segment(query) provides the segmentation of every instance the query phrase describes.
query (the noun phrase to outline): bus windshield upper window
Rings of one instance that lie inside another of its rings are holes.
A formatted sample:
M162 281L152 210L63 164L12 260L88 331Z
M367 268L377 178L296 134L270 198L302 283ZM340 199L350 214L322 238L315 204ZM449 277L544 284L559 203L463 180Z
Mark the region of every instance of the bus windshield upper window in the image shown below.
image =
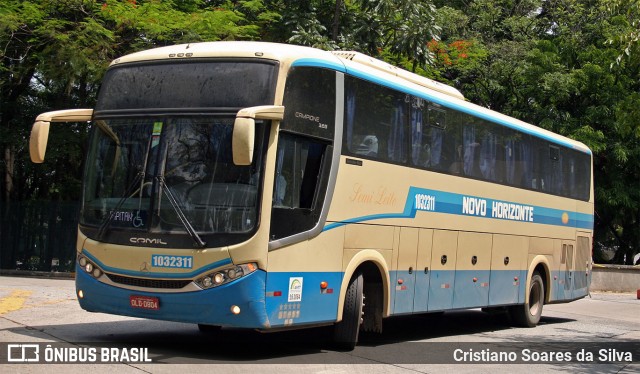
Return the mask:
M133 109L170 108L237 108L273 104L277 69L276 63L259 60L242 60L234 61L213 59L208 61L199 60L195 61L140 63L125 64L113 67L106 73L98 99L95 111Z

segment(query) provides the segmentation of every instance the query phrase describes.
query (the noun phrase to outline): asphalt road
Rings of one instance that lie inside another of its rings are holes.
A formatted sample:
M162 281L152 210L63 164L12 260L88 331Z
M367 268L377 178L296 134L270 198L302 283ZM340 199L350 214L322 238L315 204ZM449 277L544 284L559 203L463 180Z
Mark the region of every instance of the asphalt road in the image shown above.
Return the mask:
M73 280L0 277L0 373L47 373L55 370L74 373L112 372L125 373L204 372L243 373L247 372L364 373L496 373L519 371L552 372L623 373L640 372L640 303L635 294L599 293L573 303L545 306L540 324L535 328L512 328L504 315L491 315L478 310L458 311L437 315L399 317L385 320L384 334L365 336L355 350L348 352L333 351L328 341L330 330L325 328L263 334L252 331L228 330L207 334L200 333L195 325L140 319L84 312L79 306L75 297ZM34 344L38 346L40 362L86 361L80 364L57 363L53 364L18 363L12 362L29 356ZM108 364L96 363L104 358L111 360ZM30 344L21 352L19 344ZM129 362L112 363L121 360Z

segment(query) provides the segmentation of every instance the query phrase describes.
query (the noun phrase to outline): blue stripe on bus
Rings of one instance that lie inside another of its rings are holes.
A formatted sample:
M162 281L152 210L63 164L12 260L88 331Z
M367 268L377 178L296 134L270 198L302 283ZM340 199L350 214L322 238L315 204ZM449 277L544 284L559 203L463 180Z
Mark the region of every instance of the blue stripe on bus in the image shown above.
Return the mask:
M275 272L269 273L259 270L228 284L203 291L171 293L136 291L112 286L96 280L76 265L76 288L83 291L83 297L78 300L83 309L94 312L101 312L135 317L246 328L266 329L272 327L281 327L334 322L337 317L340 290L343 272ZM393 271L389 272L391 283L391 315L421 313L453 309L500 305L523 304L527 271L515 269L510 271L483 270L475 271L432 271L420 278L421 272L413 272L415 288L398 289L394 287L399 276L406 280L407 272ZM586 296L588 288L574 289L573 283L568 291L558 280L566 279L566 271L552 271L551 276L551 290L550 301L570 300ZM149 310L131 307L130 296L158 297L159 310ZM288 301L290 279L295 277L303 278L302 297L299 303ZM319 284L325 280L332 292L322 292ZM238 316L230 312L231 305L237 305L242 311ZM514 275L519 277L519 282L514 283ZM473 277L477 277L479 282L472 282ZM277 297L275 291L281 292Z
M414 187L410 187L405 206L404 211L396 213L375 214L347 219L339 222L330 223L324 227L324 232L348 224L384 219L400 218L413 219L419 211L450 214L487 219L503 220L508 221L571 227L592 230L594 221L593 215L551 208L480 197ZM463 213L463 201L465 197L485 202L486 210L484 215L476 215ZM493 207L494 202L497 206L524 210L531 209L531 216L524 216L525 220L502 217L498 210L494 214ZM416 196L428 196L434 198L433 205L426 209L417 209L416 204Z
M83 296L78 298L81 307L87 311L107 313L142 318L237 327L262 329L270 327L265 310L265 288L266 272L258 270L233 282L217 287L202 291L169 293L132 290L116 287L100 282L85 272L77 264L76 269L76 290L82 290ZM130 296L145 296L158 298L159 310L151 310L131 307ZM235 315L229 310L234 304L242 310L240 314Z
M315 67L326 68L338 71L344 73L346 72L346 68L343 64L329 61L311 58L304 58L294 61L292 64L293 67Z
M92 261L96 265L100 267L104 272L130 276L149 278L159 278L168 279L166 278L179 279L192 278L207 271L212 270L226 265L233 264L230 258L223 259L207 265L187 273L177 273L155 272L147 272L124 269L108 266L106 265L90 253L85 249L82 249L82 254ZM151 262L151 258L149 258L149 267Z
M497 117L489 113L482 112L470 106L461 104L451 100L434 95L422 90L417 90L393 81L352 68L345 69L345 66L327 61L313 58L303 58L295 61L292 66L312 66L333 69L383 86L410 94L438 104L448 108L472 115L485 120L541 138L553 143L562 145L581 152L591 155L591 150L587 148L578 147L574 144L565 140L556 138L534 128L528 128L523 126L510 117Z

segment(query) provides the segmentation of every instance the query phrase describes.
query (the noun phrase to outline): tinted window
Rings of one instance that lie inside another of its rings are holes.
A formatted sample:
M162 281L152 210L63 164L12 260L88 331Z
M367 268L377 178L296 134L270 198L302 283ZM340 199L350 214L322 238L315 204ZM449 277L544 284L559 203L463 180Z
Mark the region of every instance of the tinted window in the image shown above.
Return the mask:
M344 143L345 147L348 152L358 156L396 163L403 163L407 160L409 140L408 120L411 96L361 80L350 78L346 82L346 109Z
M257 60L228 61L204 60L165 63L125 64L111 68L106 74L99 95L96 111L108 110L152 108L204 108L223 107L236 108L273 104L277 67L275 63Z
M344 154L398 164L481 180L583 200L589 200L590 182L590 155L540 139L506 127L394 90L352 77L346 77Z
M329 140L333 140L335 128L335 89L336 73L329 70L307 67L292 68L287 78L283 103L285 107L285 114L281 129L295 133L308 135Z

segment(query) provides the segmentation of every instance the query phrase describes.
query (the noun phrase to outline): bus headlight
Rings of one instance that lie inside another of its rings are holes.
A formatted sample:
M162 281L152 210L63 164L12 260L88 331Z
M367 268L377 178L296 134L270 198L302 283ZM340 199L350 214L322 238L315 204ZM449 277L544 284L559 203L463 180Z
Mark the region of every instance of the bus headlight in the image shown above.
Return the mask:
M97 279L101 277L103 273L101 269L93 263L87 258L82 255L78 255L77 261L81 268L87 273L93 277Z
M195 283L203 289L206 289L219 286L240 278L254 272L258 268L256 263L249 263L245 264L237 265L227 268L217 270L200 278L196 279Z

